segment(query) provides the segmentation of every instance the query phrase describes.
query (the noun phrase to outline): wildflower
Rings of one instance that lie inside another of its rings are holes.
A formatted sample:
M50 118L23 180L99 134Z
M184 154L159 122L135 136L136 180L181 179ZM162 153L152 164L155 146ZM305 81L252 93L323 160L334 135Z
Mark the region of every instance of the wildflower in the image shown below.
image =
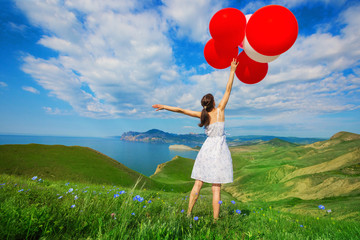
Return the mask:
M148 203L151 203L153 201L149 200Z
M17 192L21 192L25 190L23 189L22 189Z
M143 208L146 208L146 205L144 205Z
M321 205L317 206L320 208L318 209L325 209L325 206Z
M189 227L192 228L192 224L190 224Z
M71 205L71 208L74 208L75 207L75 203L74 205Z
M68 193L71 193L73 190L73 188L70 188L68 191Z
M231 203L234 204L235 204L235 201L232 200Z
M35 176L31 179L34 180L38 179L37 178L37 176Z
M327 210L328 213L332 212L330 208L329 210Z
M134 211L133 213L130 214L134 216L135 216L135 215Z
M119 194L114 194L114 198L120 197L119 196Z
M195 222L196 221L199 219L196 215L194 218Z
M1 184L0 185L5 185L7 183L3 183Z
M60 197L57 198L60 199L64 196L60 196Z
M69 182L64 185L66 186L70 185L69 184Z
M305 227L302 225L300 225L300 227Z
M121 194L127 193L123 190L118 193Z
M184 209L183 210L182 208L181 213L184 213Z
M217 203L222 204L223 202L221 200Z
M241 214L241 210L237 209L236 212L236 213Z
M74 200L77 200L78 198L77 194L76 196L75 194Z

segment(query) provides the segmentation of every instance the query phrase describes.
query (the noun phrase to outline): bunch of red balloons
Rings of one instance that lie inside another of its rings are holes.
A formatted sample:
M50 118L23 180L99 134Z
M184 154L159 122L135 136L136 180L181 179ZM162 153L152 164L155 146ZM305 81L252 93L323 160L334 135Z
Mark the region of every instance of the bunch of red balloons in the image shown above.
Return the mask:
M211 18L209 26L210 33L212 37L206 44L204 50L204 56L209 65L217 69L223 69L230 66L233 58L237 58L239 64L236 71L236 75L240 81L249 84L254 84L259 82L266 76L268 69L268 63L273 61L290 48L295 43L298 33L298 24L296 19L292 12L283 6L275 5L270 5L261 8L254 13L245 16L240 10L233 8L226 8L219 11ZM238 56L239 48L245 49Z

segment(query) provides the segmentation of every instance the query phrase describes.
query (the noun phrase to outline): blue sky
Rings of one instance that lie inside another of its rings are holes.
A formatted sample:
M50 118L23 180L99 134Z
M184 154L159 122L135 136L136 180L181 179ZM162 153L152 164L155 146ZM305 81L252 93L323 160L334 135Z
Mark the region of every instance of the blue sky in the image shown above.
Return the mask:
M160 103L195 110L201 110L200 100L203 95L209 92L213 93L216 100L220 100L224 91L230 69L216 70L207 64L203 55L203 47L209 38L209 22L214 13L223 8L234 7L246 14L251 14L261 7L272 4L283 5L293 12L299 24L299 36L291 49L269 64L269 72L262 82L252 85L246 85L235 78L233 89L226 111L226 128L229 135L266 135L312 137L329 137L340 131L360 132L360 30L360 1L330 0L219 1L211 0L194 1L190 0L128 1L118 0L101 1L89 0L59 0L47 1L17 0L13 1L1 0L0 5L0 55L0 134L23 134L77 136L96 136L101 137L119 135L126 131L145 131L155 128L174 133L202 133L204 129L197 127L198 119L167 112L156 112L151 108L152 104Z

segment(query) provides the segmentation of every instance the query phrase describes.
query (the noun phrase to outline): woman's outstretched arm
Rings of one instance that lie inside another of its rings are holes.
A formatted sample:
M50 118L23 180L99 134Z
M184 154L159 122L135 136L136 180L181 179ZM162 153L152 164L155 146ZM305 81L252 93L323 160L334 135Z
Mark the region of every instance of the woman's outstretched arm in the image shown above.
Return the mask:
M168 106L166 105L156 104L151 106L154 108L156 108L156 111L162 110L166 110L170 111L184 114L189 116L194 117L200 118L201 116L201 112L195 111L184 109L177 107Z
M226 88L226 90L222 99L220 102L218 107L222 110L224 110L226 106L229 99L233 83L234 77L235 72L237 67L239 63L235 61L237 60L234 58L231 64L230 74L228 82Z

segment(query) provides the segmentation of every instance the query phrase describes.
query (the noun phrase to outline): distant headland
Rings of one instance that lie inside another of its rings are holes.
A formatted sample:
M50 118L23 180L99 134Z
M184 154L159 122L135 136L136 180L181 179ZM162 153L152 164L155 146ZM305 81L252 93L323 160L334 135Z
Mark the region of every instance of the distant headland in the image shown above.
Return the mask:
M158 129L152 129L146 132L137 132L131 131L123 133L119 138L124 141L140 142L159 143L180 144L184 145L188 145L192 147L202 145L206 138L206 134L195 134L197 133L181 134L169 133ZM292 143L299 144L310 144L316 142L326 140L322 138L308 138L288 137L284 137L261 135L249 135L247 136L227 136L227 141L230 146L234 146L245 145L269 141L276 138Z

